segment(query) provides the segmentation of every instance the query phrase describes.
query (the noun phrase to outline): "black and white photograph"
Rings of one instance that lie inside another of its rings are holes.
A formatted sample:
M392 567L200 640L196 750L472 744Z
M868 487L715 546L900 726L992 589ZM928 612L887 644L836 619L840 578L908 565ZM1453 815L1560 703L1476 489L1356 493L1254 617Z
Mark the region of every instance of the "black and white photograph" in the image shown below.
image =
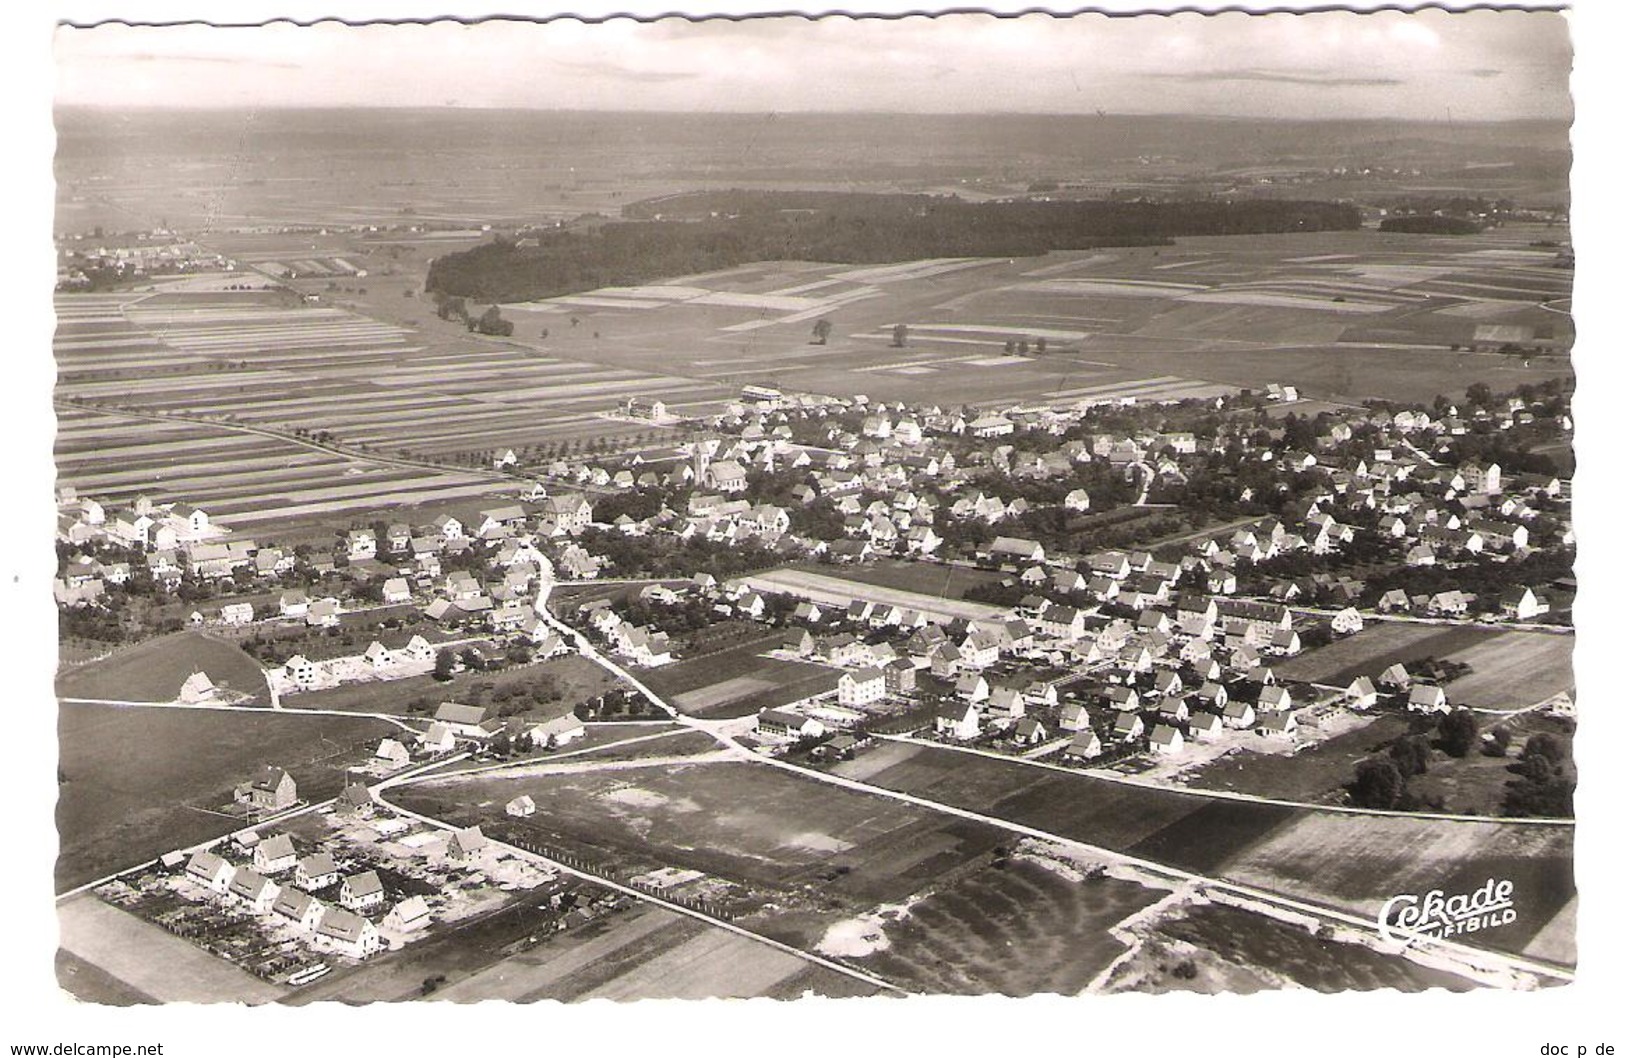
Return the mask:
M50 563L33 601L56 655L37 658L50 726L28 752L55 769L54 790L21 802L57 847L13 863L49 896L56 957L36 972L65 1008L373 1006L572 1005L767 998L838 1045L842 1012L909 997L1069 997L1082 1026L1118 1021L1111 996L1203 997L1337 992L1344 1020L1373 992L1541 994L1578 989L1601 950L1580 943L1575 833L1606 839L1612 811L1575 795L1583 771L1611 767L1591 718L1609 692L1576 676L1576 270L1611 266L1570 224L1576 13L1559 6L1345 9L608 17L458 12L459 18L168 20L133 3L117 16L59 19L49 30L53 285L25 295L50 322L37 415L55 504L19 545ZM1580 345L1609 339L1593 308ZM1593 520L1590 560L1615 543Z

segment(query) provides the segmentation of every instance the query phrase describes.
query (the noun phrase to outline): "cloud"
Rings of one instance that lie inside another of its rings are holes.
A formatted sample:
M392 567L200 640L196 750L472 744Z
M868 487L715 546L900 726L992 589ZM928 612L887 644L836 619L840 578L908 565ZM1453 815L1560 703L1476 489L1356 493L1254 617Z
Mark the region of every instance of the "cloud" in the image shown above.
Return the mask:
M550 58L549 63L555 67L600 78L632 83L657 84L694 80L701 75L693 72L680 71L641 70L606 61L578 61Z
M124 61L138 63L161 63L167 65L186 63L237 67L250 66L279 69L302 69L301 63L266 59L257 57L249 58L234 56L202 54L160 54L149 52L137 52L118 57Z
M1220 82L1260 82L1322 87L1386 87L1399 86L1405 83L1402 79L1392 77L1346 76L1317 73L1313 71L1278 71L1249 69L1245 70L1213 71L1190 73L1160 73L1152 75L1161 79L1200 84Z

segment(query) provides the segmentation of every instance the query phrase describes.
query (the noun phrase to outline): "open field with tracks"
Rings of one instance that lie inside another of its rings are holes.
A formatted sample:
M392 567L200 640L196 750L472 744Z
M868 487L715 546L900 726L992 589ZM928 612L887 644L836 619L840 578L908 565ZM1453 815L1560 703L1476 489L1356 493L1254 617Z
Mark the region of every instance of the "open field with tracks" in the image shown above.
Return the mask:
M890 744L870 754L888 754L892 763L866 775L868 783L999 816L1096 846L1370 917L1391 894L1436 888L1468 892L1489 877L1513 879L1521 894L1517 926L1477 937L1473 942L1518 951L1565 905L1574 892L1572 828L1514 823L1479 823L1335 814L1267 804L1209 800L1179 791L1128 786L1085 775L1065 775L931 747Z

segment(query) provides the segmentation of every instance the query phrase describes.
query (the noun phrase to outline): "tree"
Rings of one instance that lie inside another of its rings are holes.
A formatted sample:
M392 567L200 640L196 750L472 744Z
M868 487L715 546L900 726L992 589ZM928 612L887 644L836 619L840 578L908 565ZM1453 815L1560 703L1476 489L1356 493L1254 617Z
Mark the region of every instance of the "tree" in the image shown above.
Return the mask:
M449 648L443 648L437 652L433 672L433 676L437 681L444 682L450 681L454 673L457 659L453 650Z
M1426 772L1431 753L1431 747L1425 735L1408 735L1397 740L1390 748L1389 756L1402 777L1406 779Z
M1478 407L1486 408L1493 402L1493 394L1489 386L1482 382L1475 382L1466 388L1466 397L1469 402Z
M892 332L892 347L901 348L906 346L908 334L908 328L906 324L899 323L894 326Z
M1459 708L1444 716L1439 727L1439 747L1448 755L1462 759L1470 753L1478 740L1478 723L1475 715L1470 709Z
M1398 806L1405 793L1405 778L1392 759L1372 758L1361 762L1356 769L1355 780L1348 789L1352 802L1359 807L1387 810L1391 810Z
M812 329L813 343L819 345L826 345L833 326L827 318L820 318L813 325Z

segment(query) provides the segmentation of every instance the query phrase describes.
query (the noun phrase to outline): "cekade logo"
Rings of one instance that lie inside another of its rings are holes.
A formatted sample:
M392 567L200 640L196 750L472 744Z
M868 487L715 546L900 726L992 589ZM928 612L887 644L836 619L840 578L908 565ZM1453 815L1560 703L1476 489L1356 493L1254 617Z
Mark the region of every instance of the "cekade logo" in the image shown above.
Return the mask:
M1441 939L1513 923L1517 916L1512 902L1513 882L1491 879L1471 893L1446 896L1443 890L1434 889L1423 896L1404 894L1392 897L1382 906L1377 923L1379 934L1388 941L1413 940L1423 937Z

